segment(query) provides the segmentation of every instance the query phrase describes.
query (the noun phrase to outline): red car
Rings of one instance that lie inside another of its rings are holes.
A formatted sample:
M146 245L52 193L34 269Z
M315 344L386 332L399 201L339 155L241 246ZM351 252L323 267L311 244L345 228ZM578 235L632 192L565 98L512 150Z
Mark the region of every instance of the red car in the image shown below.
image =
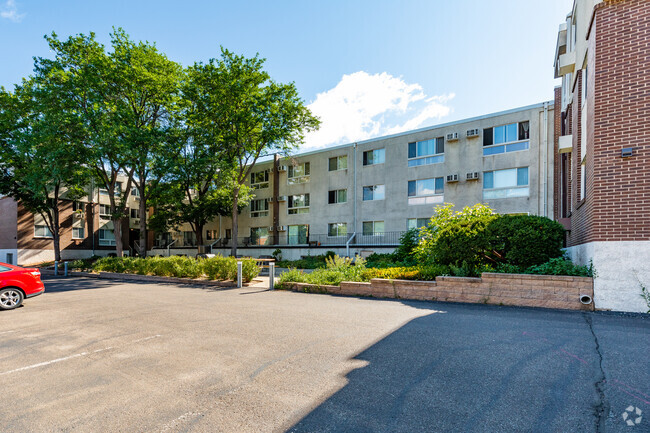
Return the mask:
M0 310L10 310L16 308L21 305L24 299L42 294L45 289L40 277L40 271L35 268L24 268L3 263L0 263Z

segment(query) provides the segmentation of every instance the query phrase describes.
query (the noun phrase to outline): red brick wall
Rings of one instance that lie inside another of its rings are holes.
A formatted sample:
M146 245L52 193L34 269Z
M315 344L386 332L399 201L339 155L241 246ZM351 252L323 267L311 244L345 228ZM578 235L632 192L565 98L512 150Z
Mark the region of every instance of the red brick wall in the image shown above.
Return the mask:
M574 145L571 157L574 176L571 183L573 208L568 246L593 241L619 241L650 240L650 73L650 0L606 1L597 8L589 39L587 90L589 113L586 131L582 131L580 120L582 101L582 59L576 59L577 80L570 112ZM579 200L581 167L580 138L583 133L587 134L586 200ZM621 159L621 148L634 147L634 157Z

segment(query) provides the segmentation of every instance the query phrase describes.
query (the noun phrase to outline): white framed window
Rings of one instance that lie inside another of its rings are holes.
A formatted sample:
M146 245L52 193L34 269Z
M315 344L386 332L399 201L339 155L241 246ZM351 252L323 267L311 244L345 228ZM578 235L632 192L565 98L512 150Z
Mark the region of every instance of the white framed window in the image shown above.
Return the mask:
M53 237L52 233L47 225L43 224L35 224L34 229L34 237L37 238L51 238Z
M114 231L110 229L99 229L99 245L102 246L115 246L116 242L115 238Z
M304 162L295 166L291 165L288 166L288 185L296 184L300 184L309 182L310 178L310 162Z
M131 208L130 211L130 217L133 219L139 219L140 217L140 210L137 208Z
M408 205L414 205L431 204L442 203L444 200L444 178L439 177L437 178L433 178L408 181Z
M371 186L363 186L363 201L370 201L385 200L385 185L375 185Z
M385 163L385 148L376 149L363 152L363 165L365 166L381 164Z
M329 158L328 169L330 171L335 171L347 169L347 155L344 155L340 156Z
M186 246L196 246L197 244L197 239L196 235L194 231L184 231L182 232L183 238L183 245Z
M73 201L72 204L73 212L79 213L83 213L85 209L85 203L84 203L77 201Z
M288 245L294 245L307 244L309 235L309 225L288 225Z
M328 237L343 237L347 236L347 223L329 223L328 226Z
M584 159L581 165L580 187L580 199L582 200L586 198L586 162Z
M309 193L305 194L295 195L288 196L288 214L305 214L309 213L310 198L310 194Z
M133 187L131 190L131 196L134 197L135 200L140 200L140 192L138 188L137 187Z
M529 196L529 171L527 167L516 168L483 172L483 199L495 199L521 197L525 197Z
M85 238L84 233L85 232L84 227L72 227L72 238L75 239L83 239Z
M439 137L433 139L408 143L408 166L411 167L439 163L444 163L444 137Z
M99 207L99 216L103 218L109 218L111 217L111 213L110 206L108 205L100 204Z
M250 214L251 218L262 217L269 215L269 202L267 198L262 199L255 199L250 202Z
M347 202L347 189L342 189L338 190L332 190L328 192L328 204L332 204L345 203Z
M362 234L365 236L375 236L384 234L384 221L364 221L362 224Z
M216 230L206 230L206 234L205 239L208 241L214 241L218 239L218 231Z
M424 227L428 225L430 218L411 218L407 219L407 230Z
M250 184L252 189L263 189L269 187L269 170L264 170L259 172L251 173L250 178Z
M114 194L115 196L119 196L121 194L122 190L122 182L118 181L115 184L115 190ZM108 195L108 190L104 188L99 188L99 193L102 195Z
M529 149L530 125L530 121L524 121L483 129L483 156L488 156L519 151L524 151Z

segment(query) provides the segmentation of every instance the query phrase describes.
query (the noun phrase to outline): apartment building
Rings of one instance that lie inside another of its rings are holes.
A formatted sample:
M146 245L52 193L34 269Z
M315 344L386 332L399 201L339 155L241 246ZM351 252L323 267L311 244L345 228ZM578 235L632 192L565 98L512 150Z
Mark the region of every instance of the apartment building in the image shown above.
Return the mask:
M75 201L66 199L64 193L60 205L61 235L60 245L62 260L90 257L94 255L104 256L115 252L115 239L113 223L110 219L110 202L107 191L100 188L95 188L89 185L87 197ZM27 265L54 260L52 235L42 216L30 212L10 197L0 197L0 261L12 264ZM131 254L139 239L139 195L137 189L132 189L127 205L130 218L124 222L122 229L125 254ZM126 186L126 178L117 184Z
M238 242L241 254L256 256L271 254L278 247L286 259L333 250L341 255L366 254L393 251L402 234L409 228L422 226L430 219L437 204L452 203L458 208L485 202L501 214L529 214L553 216L554 112L553 101L534 105L369 140L298 154L290 158L275 158L257 164L248 182L255 192L255 198L239 217L239 234L232 234L230 218L220 218L206 226L204 239L212 251L228 255L231 242ZM157 246L163 248L167 242L174 242L169 253L189 253L196 249L194 235L188 226L171 233L157 235Z
M571 11L559 28L555 58L555 78L562 78L562 85L555 89L555 161L554 165L555 217L567 227L567 247L574 261L585 264L592 262L597 272L594 290L596 308L632 311L646 311L647 307L641 297L641 286L650 287L650 130L648 120L650 116L650 2L642 0L576 0Z

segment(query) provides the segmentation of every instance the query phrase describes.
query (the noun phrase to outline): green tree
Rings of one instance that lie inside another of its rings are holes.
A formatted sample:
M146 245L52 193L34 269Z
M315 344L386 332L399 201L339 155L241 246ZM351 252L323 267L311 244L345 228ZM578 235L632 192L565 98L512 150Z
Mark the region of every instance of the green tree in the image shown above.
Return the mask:
M288 152L303 142L305 132L318 128L319 120L310 113L299 96L295 83L284 84L276 83L263 68L264 60L257 56L250 58L236 55L222 48L220 59L212 59L205 63L196 63L190 68L197 90L196 125L214 138L214 142L223 147L224 155L233 167L232 207L231 212L233 238L238 236L238 211L242 197L243 185L261 156L274 152ZM237 254L237 244L235 240L231 250L233 256Z
M88 194L84 189L88 179L88 173L83 164L84 149L80 144L83 133L75 119L69 117L69 112L64 105L68 101L59 94L41 86L32 79L27 79L11 93L0 87L0 174L0 194L11 196L29 211L42 217L52 235L55 260L61 260L60 240L61 232L60 203L63 198L74 200Z

